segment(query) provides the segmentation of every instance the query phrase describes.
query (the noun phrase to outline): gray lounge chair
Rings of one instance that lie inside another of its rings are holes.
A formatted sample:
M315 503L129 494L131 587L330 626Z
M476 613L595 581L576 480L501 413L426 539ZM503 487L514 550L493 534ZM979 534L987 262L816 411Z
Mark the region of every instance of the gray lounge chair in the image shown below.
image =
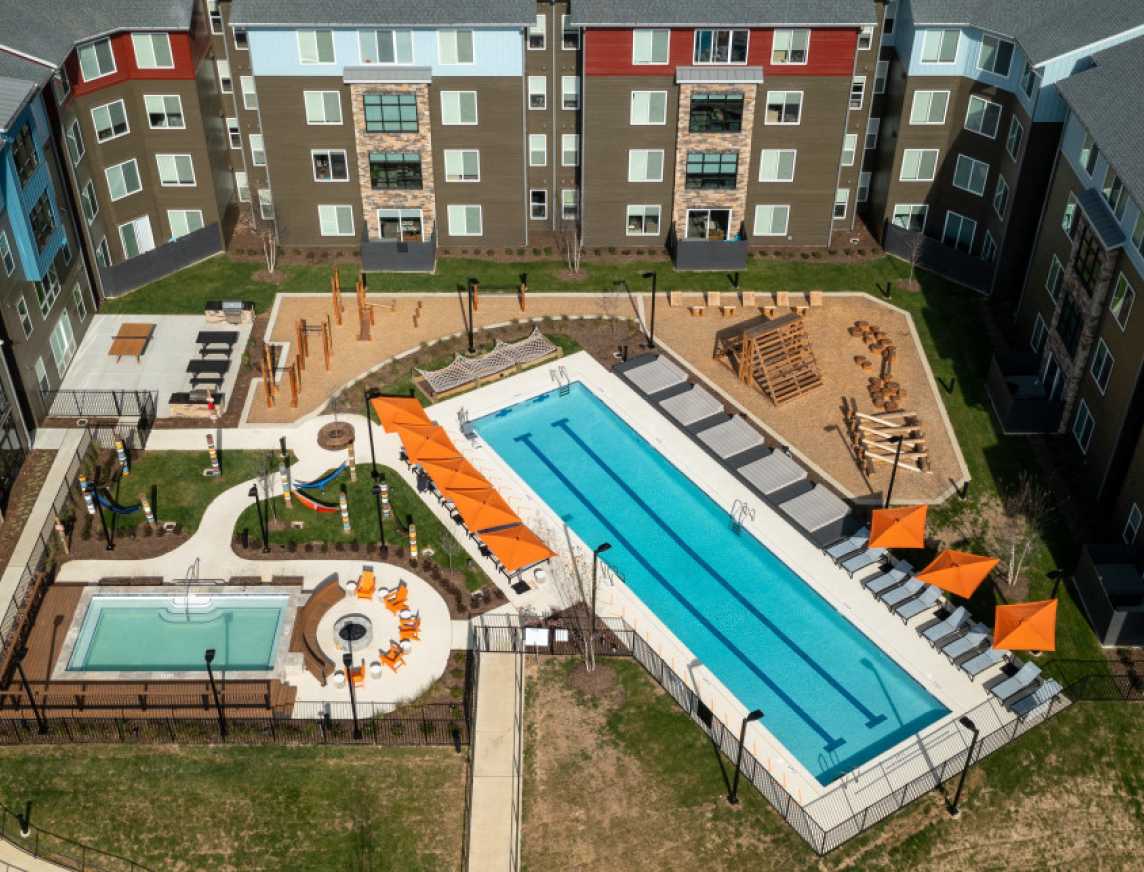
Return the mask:
M994 648L990 647L982 652L960 664L959 668L972 678L994 665L1001 663L1005 658L1005 653Z
M1033 693L1022 697L1012 702L1007 708L1019 717L1027 717L1041 707L1047 704L1063 690L1060 684L1053 679L1049 679L1038 687Z
M967 611L964 606L959 606L947 617L930 626L924 630L919 630L919 634L932 645L934 645L959 631L967 616Z
M989 638L989 628L984 624L976 623L963 635L940 646L939 650L952 661L977 653L980 648Z
M1023 664L1014 675L989 688L990 693L1002 702L1006 702L1031 687L1040 675L1040 668L1034 663L1028 662Z
M892 610L905 622L937 605L943 598L943 591L929 584L926 589L920 595L901 604Z
M663 392L667 389L686 382L686 374L678 367L670 361L663 357L658 357L652 360L630 369L625 374L627 379L646 395L651 395Z
M885 572L873 576L863 581L863 586L876 596L881 594L903 583L912 573L912 568L907 565L893 568Z
M847 571L852 578L856 572L869 567L881 560L885 554L885 549L879 548L867 548L857 554L850 557L840 564L843 569Z
M824 552L836 562L854 553L868 544L869 536L869 529L864 527L854 534L831 545Z
M910 599L920 594L927 585L915 578L911 578L906 583L883 594L878 598L890 608L893 609Z

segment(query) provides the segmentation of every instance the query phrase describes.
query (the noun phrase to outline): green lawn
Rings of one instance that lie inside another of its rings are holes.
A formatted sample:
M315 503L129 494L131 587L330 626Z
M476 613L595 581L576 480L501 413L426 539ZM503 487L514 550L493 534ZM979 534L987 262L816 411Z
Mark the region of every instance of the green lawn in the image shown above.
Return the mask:
M460 867L466 759L449 748L100 746L96 747L0 747L0 803L17 812L30 800L32 822L38 827L131 859L156 870L454 870Z
M351 483L348 471L321 491L306 491L309 495L324 503L337 505L343 486L347 495L351 525L351 533L343 531L340 513L318 513L304 507L295 499L287 510L281 496L269 500L272 522L271 543L293 543L299 546L318 541L330 543L369 543L372 547L378 543L378 527L376 506L368 460L359 455L358 480ZM418 495L392 469L378 465L389 486L389 497L394 516L384 522L385 541L392 549L407 548L406 519L411 515L416 527L419 549L431 548L434 553L430 559L445 569L464 570L467 588L474 591L489 581L483 572L470 561L457 544L451 532L436 518ZM237 536L245 529L249 531L252 540L257 540L259 527L255 507L253 503L237 520L235 530ZM295 521L304 522L303 530L294 529L289 525ZM449 541L456 550L450 564Z

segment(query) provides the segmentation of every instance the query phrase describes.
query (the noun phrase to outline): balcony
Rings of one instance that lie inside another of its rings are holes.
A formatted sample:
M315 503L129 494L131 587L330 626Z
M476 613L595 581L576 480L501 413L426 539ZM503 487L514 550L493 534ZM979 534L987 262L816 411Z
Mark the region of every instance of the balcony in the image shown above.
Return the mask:
M887 252L907 262L916 259L918 265L961 285L984 294L991 293L995 264L942 244L940 240L925 236L919 232L906 230L887 222L884 231L883 246Z
M362 236L360 253L364 272L405 272L432 273L435 269L437 243L435 230L428 240L420 240L415 238L378 240Z
M1102 644L1106 646L1144 645L1144 580L1135 548L1126 545L1085 545L1075 572L1075 585L1085 613Z
M1009 435L1026 435L1056 433L1064 406L1058 398L1050 398L1040 378L1040 361L1037 355L1024 352L998 353L991 363L986 390L1003 432Z
M729 238L679 238L673 223L668 240L668 246L672 253L675 269L682 271L734 271L746 269L748 255L748 243L744 228L740 225L737 233Z

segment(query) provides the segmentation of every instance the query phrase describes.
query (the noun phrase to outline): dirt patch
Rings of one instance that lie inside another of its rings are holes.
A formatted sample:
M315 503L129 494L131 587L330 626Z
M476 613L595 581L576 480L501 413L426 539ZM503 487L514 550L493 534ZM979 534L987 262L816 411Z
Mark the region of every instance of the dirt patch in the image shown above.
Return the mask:
M4 514L4 521L0 526L0 572L5 568L23 531L26 521L39 494L44 481L56 455L56 450L35 449L29 451L10 492Z
M585 662L581 661L567 673L567 684L573 691L596 700L606 701L609 705L618 706L622 705L624 700L623 690L614 669L606 662L597 662L596 668L590 672L585 668Z

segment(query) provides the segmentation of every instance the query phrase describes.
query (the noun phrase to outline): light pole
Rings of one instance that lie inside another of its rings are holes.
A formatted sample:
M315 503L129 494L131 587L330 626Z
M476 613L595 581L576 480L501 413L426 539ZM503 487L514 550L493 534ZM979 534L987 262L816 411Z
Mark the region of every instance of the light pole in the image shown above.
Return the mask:
M375 482L378 478L378 473L372 429L371 407L370 402L377 394L376 390L371 389L364 391L365 409L365 415L370 448L371 462L371 477Z
M1065 577L1065 573L1059 569L1055 569L1047 573L1047 577L1053 580L1054 584L1050 595L1050 599L1056 599L1059 587L1061 582Z
M975 748L979 735L979 730L969 717L964 716L959 719L959 723L973 733L965 765L961 773L953 801L947 807L950 815L955 818L960 816L959 802L967 773L970 767Z
M730 805L738 805L737 790L738 786L745 739L746 726L751 722L761 720L765 714L759 709L755 709L746 715L741 724L738 750L731 789L727 798Z
M375 497L375 505L378 524L380 545L379 549L381 557L384 558L388 556L388 547L385 541L384 535L383 512L381 498L384 479L384 475L381 475L379 479L372 485L371 491Z
M252 497L255 501L256 509L263 543L262 548L263 553L270 553L268 522L268 518L264 520L264 515L260 498L259 496L257 484L252 484L248 492L248 496Z
M474 328L473 320L474 298L474 289L477 284L477 279L470 277L467 282L468 327L468 350L470 354L475 353Z
M598 562L599 555L607 551L612 547L610 543L605 542L596 547L593 552L592 574L591 597L591 613L590 638L593 638L595 633L596 617L597 572Z
M35 718L37 723L38 732L42 735L47 733L48 728L45 716L43 715L37 705L29 682L23 668L23 660L27 652L27 648L21 648L17 653L15 659L15 663L23 689L28 698Z
M356 706L356 698L352 673L352 667L353 659L351 651L347 651L343 656L343 660L349 692L353 725L353 739L360 740L362 736L357 717Z
M896 450L889 483L884 504L884 507L890 507L892 495L898 469L904 436L900 435L890 436L890 441L896 442Z
M657 271L649 271L642 273L642 278L649 278L651 281L651 300L652 298L650 329L649 335L648 346L651 350L655 348L655 341L654 334L655 330L656 308L657 286Z
M218 692L213 673L212 664L216 654L216 649L210 648L205 650L204 655L204 659L208 674L208 679L210 686L218 717L220 737L225 740L228 733L224 712Z

